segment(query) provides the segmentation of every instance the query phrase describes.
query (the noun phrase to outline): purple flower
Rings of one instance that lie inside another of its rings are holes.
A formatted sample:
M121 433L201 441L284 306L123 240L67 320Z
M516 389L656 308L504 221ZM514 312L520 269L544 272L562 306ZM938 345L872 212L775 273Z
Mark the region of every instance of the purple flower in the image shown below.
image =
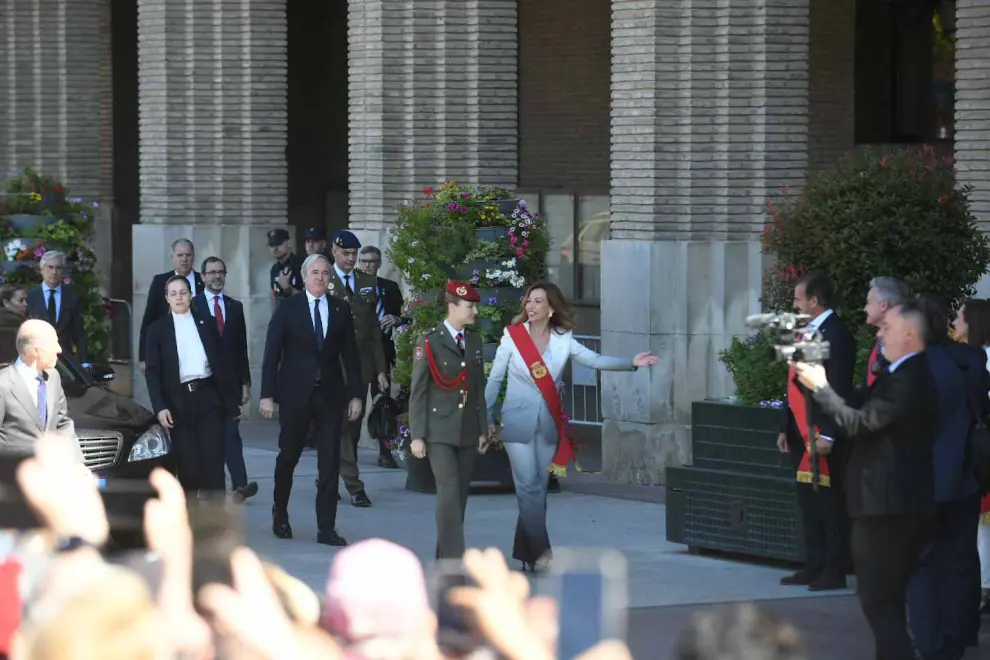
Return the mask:
M70 277L66 276L63 281L64 284L68 285L72 284L72 280Z
M471 279L471 283L472 285L476 285L479 283L480 279L480 277L476 275Z
M468 210L469 209L465 206L461 205L458 210L462 214L466 214Z
M767 408L773 408L777 409L782 408L783 404L782 400L773 399L769 400L764 400L759 403L760 407Z
M34 253L35 259L39 259L44 255L47 250L44 246L40 246L36 248L35 247Z
M497 303L497 298L493 296L489 298L488 304L491 305L496 305Z
M463 199L470 199L471 197L471 193L469 192L463 192L465 193L461 193L460 198Z
M455 202L451 201L448 205L448 207L447 207L449 211L456 211L458 208L458 204Z
M99 208L99 203L95 201L91 203L92 208L97 209Z

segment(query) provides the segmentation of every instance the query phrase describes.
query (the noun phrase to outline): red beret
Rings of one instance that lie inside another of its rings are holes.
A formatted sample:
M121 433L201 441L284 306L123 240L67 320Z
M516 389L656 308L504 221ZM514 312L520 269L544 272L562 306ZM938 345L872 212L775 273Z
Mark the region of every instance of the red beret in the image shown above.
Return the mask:
M459 281L449 281L446 286L446 291L451 294L460 298L468 302L472 302L476 303L480 302L480 297L476 289L470 283Z

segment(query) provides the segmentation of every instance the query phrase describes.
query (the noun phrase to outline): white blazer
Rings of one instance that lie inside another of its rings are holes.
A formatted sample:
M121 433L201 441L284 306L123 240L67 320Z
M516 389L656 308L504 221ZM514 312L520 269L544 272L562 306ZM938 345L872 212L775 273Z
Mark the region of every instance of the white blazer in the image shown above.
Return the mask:
M531 374L529 368L506 329L499 345L487 382L485 395L490 421L496 420L497 411L497 401L503 382L507 380L506 395L501 407L501 423L500 440L509 443L530 443L539 431L549 440L556 442L557 435L556 426L542 395ZM631 358L616 358L602 356L587 348L574 338L571 331L560 333L551 330L550 340L543 358L550 375L559 390L563 373L569 358L596 370L621 371L632 371L636 369ZM529 330L529 322L523 325Z

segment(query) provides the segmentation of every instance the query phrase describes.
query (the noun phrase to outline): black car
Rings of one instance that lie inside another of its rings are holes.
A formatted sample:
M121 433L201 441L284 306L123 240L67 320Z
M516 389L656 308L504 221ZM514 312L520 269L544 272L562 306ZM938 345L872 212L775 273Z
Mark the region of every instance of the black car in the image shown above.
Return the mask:
M68 357L60 355L57 365L68 404L68 412L74 424L86 466L98 476L114 482L124 479L146 481L153 468L162 467L175 474L175 459L168 431L161 427L153 413L129 398L115 393L105 385L116 377L111 366L94 365L91 370L80 368ZM144 538L140 528L141 512L146 496L135 495L133 503L121 497L106 500L111 526L111 536L118 545L129 546L140 544Z

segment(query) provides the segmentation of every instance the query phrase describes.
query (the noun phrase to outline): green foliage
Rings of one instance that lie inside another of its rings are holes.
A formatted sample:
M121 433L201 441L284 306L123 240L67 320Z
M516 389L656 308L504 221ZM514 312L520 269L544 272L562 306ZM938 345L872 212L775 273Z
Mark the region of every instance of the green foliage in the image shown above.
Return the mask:
M420 336L442 322L446 314L442 301L442 290L448 279L459 276L467 263L476 262L478 267L464 274L477 288L516 287L521 288L545 275L550 238L545 221L539 214L531 214L522 202L510 212L498 201L513 199L508 191L495 188L465 188L448 181L437 189L427 188L421 201L404 203L401 207L387 247L388 257L401 271L413 291L404 314L413 321L398 330L395 337L397 357L395 380L401 386L408 387L411 377L411 363L415 344ZM483 299L475 328L481 331L485 342L498 342L505 325L518 310L518 301L494 302ZM481 240L477 231L481 228L498 228L493 240Z
M41 281L37 262L46 251L56 250L66 255L66 284L71 284L81 299L84 311L83 323L88 345L89 359L93 361L107 360L110 347L109 321L111 308L100 292L95 256L90 247L95 236L95 219L98 202L88 203L81 199L68 196L69 191L61 183L28 167L8 178L0 188L0 239L4 249L3 260L21 263L16 268L3 274L1 283L32 287ZM9 217L16 214L43 216L59 219L51 224L38 226L27 231L14 231Z
M775 309L789 309L795 279L807 271L820 270L831 276L841 297L835 308L852 328L865 324L863 308L870 278L881 275L898 277L906 282L912 292L934 292L958 302L973 295L973 286L990 266L990 247L969 209L969 187L956 187L951 157L939 157L933 147L884 153L875 149L861 149L840 167L812 175L803 194L796 201L789 197L767 204L770 221L762 235L764 247L776 256L776 268L769 274L779 293L769 301Z
M733 377L739 402L748 405L770 405L769 402L780 401L786 398L787 367L785 363L775 361L771 333L761 332L744 339L734 337L729 347L720 352L719 358Z

